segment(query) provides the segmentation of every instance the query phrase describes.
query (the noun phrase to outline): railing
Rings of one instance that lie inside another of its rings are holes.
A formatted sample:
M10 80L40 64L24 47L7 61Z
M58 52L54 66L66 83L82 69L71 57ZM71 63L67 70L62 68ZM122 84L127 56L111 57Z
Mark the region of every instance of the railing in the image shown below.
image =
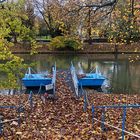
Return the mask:
M45 89L48 90L52 89L53 90L53 94L55 94L55 90L56 80L56 62L55 64L52 68L52 72L53 76L52 75L52 80L51 84L47 85L43 84L40 84L39 89L37 93L37 94L41 94L41 92L43 88L43 87L48 86L46 87L50 89ZM29 67L26 73L29 74L31 74L31 71L34 71Z
M52 79L53 89L53 93L55 96L55 91L56 79L56 62L53 68L52 67L53 75Z
M36 73L33 68L29 67L28 68L25 74L31 75L33 72L35 74Z
M84 96L84 106L83 107L85 113L87 111L87 107L89 104L88 98L87 91L83 89L82 84L81 87L82 96Z
M73 82L74 86L75 93L78 98L79 95L79 90L78 83L78 79L76 73L75 68L71 62L71 68L70 69Z
M105 129L105 125L106 125L113 128L118 130L122 132L122 140L126 139L124 138L125 134L126 133L135 137L140 138L140 136L135 134L131 132L126 131L125 128L126 114L127 108L140 108L140 105L120 105L104 106L94 106L93 104L92 109L92 121L93 125L95 121L96 121L101 123L101 127L103 131L107 129ZM105 122L105 113L106 109L110 109L108 108L112 108L116 109L119 108L123 110L122 123L122 128L118 128L118 127L112 125ZM102 109L101 118L101 120L99 120L94 117L95 115L95 109Z
M4 116L0 115L0 135L2 135L4 126L5 123L9 123L15 121L19 122L18 123L19 128L20 127L21 121L21 113L25 113L24 110L25 107L28 103L30 106L31 112L33 108L33 93L31 90L28 97L28 100L23 104L25 105L21 105L21 104L17 106L0 106L0 109L9 109L7 108L12 109L13 109L17 110L17 114L18 113L16 118L8 120L5 120L4 122L3 117ZM25 117L25 114L24 115Z
M18 114L17 118L16 118L9 120L4 121L3 118L2 114L1 116L0 114L0 134L1 136L3 132L3 128L5 123L9 123L13 121L17 121L18 122L18 126L20 126L21 120L20 112L21 113L22 113L24 109L23 110L23 106L19 105L21 106L0 106L1 109L8 109L6 108L12 109L16 109L18 113Z
M24 112L24 107L29 103L31 111L32 111L34 106L33 103L34 105L33 97L33 93L31 90L28 97L28 99L24 104L24 106L20 104L19 106L0 106L1 109L8 109L6 108L12 109L16 109L18 113L18 114L17 118L16 118L9 120L3 121L3 117L4 116L0 115L0 134L1 136L3 132L3 128L5 123L9 123L13 121L17 121L19 126L20 126L21 122L21 113ZM55 95L55 89L56 75L56 64L53 69L53 76L52 80L53 88L53 92ZM45 85L40 85L40 87L38 93L39 94L40 94L42 86L43 86Z
M34 92L30 91L28 99L31 109L32 111L33 105L33 93Z

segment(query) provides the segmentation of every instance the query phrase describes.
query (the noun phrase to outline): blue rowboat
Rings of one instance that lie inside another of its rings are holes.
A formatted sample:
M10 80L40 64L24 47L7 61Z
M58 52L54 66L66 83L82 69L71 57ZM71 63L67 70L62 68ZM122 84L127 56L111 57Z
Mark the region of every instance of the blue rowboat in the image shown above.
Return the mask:
M92 71L89 73L84 73L84 72L79 62L79 67L80 69L78 74L77 74L74 66L73 65L72 63L71 68L72 77L77 77L72 79L75 79L73 80L76 84L77 83L78 86L88 87L92 87L99 88L103 85L103 81L104 82L106 78L102 75L97 66L95 69L95 70L94 74Z
M49 75L43 74L31 74L27 73L29 74L25 74L24 78L22 78L22 81L25 87L40 87L42 85L46 85L51 84L52 80L53 79L47 76Z
M79 86L82 85L84 87L95 87L99 88L103 85L103 81L104 82L106 78L102 75L97 66L96 65L95 72L94 74L92 71L90 73L86 73L79 76L78 75Z
M99 73L86 73L86 74L82 76L83 77L78 76L78 80L79 84L78 82L79 86L83 85L81 86L85 87L101 87L106 78L102 75Z
M40 92L40 90L50 91L50 90L54 92L52 93L55 93L55 89L56 75L56 63L52 68L52 75L51 75L47 73L36 73L34 72L34 73L30 71L34 71L33 70L29 67L26 73L22 79L22 82L24 86L28 89L38 89L38 92Z

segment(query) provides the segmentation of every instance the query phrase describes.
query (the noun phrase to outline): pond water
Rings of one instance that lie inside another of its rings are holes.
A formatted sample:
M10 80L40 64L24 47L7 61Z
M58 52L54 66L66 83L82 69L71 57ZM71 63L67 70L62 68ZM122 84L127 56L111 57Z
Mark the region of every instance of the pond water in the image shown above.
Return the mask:
M108 78L104 85L107 85L105 89L103 86L104 92L123 93L132 94L140 94L140 62L138 59L140 56L137 54L133 55L127 54L119 54L116 56L112 54L90 54L83 55L61 54L40 54L32 55L32 56L28 54L21 54L17 56L20 56L25 59L25 63L29 64L35 61L36 65L34 68L37 72L42 72L47 70L50 71L52 65L56 62L57 66L57 70L62 69L67 69L71 66L70 65L72 61L78 70L79 64L80 63L84 72L91 72L97 65L100 70L102 74Z

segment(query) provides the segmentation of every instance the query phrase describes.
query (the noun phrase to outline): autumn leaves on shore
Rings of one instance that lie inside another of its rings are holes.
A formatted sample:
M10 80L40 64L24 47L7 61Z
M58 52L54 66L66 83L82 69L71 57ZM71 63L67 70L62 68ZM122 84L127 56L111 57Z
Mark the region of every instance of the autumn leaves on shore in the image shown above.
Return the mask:
M92 120L91 105L94 104L94 106L102 105L125 104L140 104L140 96L138 95L106 94L93 92L93 93L88 94L89 105L87 108L87 112L84 112L83 108L84 104L84 100L83 97L77 99L72 89L71 82L71 78L68 77L70 71L63 71L59 72L59 77L57 74L56 89L56 98L52 99L46 98L45 103L40 97L40 95L33 95L33 108L31 112L30 106L28 100L28 94L16 95L0 95L0 105L14 105L18 106L20 102L24 107L24 113L21 114L21 119L22 117L20 128L17 122L15 121L5 124L4 125L3 134L1 135L1 139L4 138L9 140L13 140L17 139L22 140L117 140L121 139L121 132L107 126L106 127L107 131L103 132L101 129L99 122L95 122L92 126ZM140 134L140 109L131 109L133 108L127 110L126 130L134 133L138 135ZM110 109L106 111L106 122L117 127L121 128L122 109ZM17 113L16 110L10 109L0 109L0 113L3 115L5 120L13 119L17 117ZM101 110L97 109L95 112L95 117L100 120L101 114ZM137 138L130 136L126 134L126 139L133 140L137 140Z

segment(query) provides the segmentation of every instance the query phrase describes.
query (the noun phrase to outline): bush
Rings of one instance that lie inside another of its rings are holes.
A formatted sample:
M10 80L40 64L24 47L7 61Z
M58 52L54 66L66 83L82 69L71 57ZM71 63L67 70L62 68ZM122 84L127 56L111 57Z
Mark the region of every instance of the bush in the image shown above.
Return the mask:
M49 49L52 50L56 50L54 49L61 50L77 50L81 49L82 45L82 42L81 44L80 40L70 37L60 36L56 36L58 37L53 38L51 41L49 45Z

